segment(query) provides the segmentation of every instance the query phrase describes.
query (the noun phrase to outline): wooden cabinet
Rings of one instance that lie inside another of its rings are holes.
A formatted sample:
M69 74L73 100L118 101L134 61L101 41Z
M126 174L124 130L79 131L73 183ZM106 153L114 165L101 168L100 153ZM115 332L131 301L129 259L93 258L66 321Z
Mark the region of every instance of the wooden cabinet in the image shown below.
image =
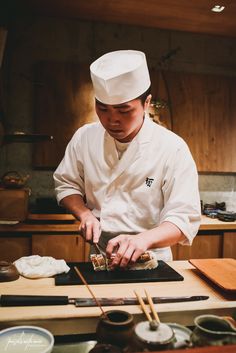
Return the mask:
M195 74L179 72L166 72L165 75L169 90L170 105L173 117L172 120L172 130L182 137L188 144L195 160L199 172L236 172L236 160L235 156L236 146L236 101L234 98L236 95L236 78L221 76L201 74Z
M236 258L236 232L226 232L228 233L224 233L223 251L223 257L226 258Z
M228 232L223 230L217 234L214 232L207 232L201 231L201 233L196 236L191 247L178 244L172 247L173 259L176 260L201 259L202 258L236 258L236 232Z
M12 262L18 259L23 256L37 255L44 256L51 256L57 259L63 259L68 262L74 262L89 261L90 245L85 242L82 237L78 235L68 234L61 235L37 234L28 234L25 236L14 236L0 237L0 260Z
M87 261L89 257L89 245L87 245L79 233L79 223L71 214L48 214L44 215L40 214L29 214L26 222L21 222L14 225L0 225L0 260L13 261L23 256L35 255L46 256L51 256L57 259L63 259L69 262Z
M64 259L65 261L72 262L89 261L90 245L84 241L80 235L76 234L43 234L29 234L25 236L16 236L0 237L0 260L11 261L11 262L23 256L35 255L46 256L51 256L57 259ZM176 260L182 260L206 258L236 258L236 232L224 232L217 234L205 234L197 235L191 247L178 244L172 247L173 259Z
M64 259L69 262L89 261L90 246L79 234L79 222L71 215L68 214L64 215L28 215L28 222L23 222L12 226L0 225L0 260L13 261L20 257L35 254L43 256L51 256L57 259ZM223 222L203 216L199 232L195 238L191 247L178 244L172 247L173 256L174 260L186 260L196 258L219 258L223 257L236 258L236 222Z
M14 236L0 237L0 260L5 261L13 262L23 256L27 256L31 255L31 239L28 235L22 236L17 235L19 236Z
M185 246L178 244L174 246L172 251L174 260L182 260L208 258L218 258L222 257L223 241L223 236L220 234L214 234L210 235L197 235L193 242L192 246Z
M32 235L32 254L36 254L42 256L51 256L57 259L63 259L69 262L74 262L87 261L87 258L85 258L85 243L81 236L77 235L72 235L68 234L62 235L50 235L45 234L41 235Z

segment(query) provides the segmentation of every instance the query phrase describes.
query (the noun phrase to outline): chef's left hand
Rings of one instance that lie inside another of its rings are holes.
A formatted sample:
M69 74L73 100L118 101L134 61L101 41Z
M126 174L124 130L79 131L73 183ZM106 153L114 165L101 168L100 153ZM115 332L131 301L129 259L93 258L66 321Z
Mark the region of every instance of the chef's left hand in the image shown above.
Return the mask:
M110 240L107 245L106 252L107 257L110 258L112 253L117 253L113 260L111 267L114 268L118 266L122 268L126 267L128 264L132 264L136 262L139 257L148 249L147 241L144 236L140 233L141 234L136 234L132 235L122 234Z

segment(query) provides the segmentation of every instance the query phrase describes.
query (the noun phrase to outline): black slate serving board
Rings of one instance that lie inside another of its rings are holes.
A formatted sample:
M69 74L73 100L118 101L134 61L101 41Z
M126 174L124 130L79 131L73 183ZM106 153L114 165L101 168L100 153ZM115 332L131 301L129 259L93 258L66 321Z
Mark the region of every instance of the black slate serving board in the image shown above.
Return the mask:
M74 269L74 266L77 266L86 280L88 284L98 284L121 283L128 283L151 282L176 281L182 281L184 278L177 272L167 264L163 261L160 260L157 268L152 270L126 270L104 271L94 271L93 267L91 262L82 262L68 263L68 266L71 268L69 272L61 274L55 276L55 285L75 285L82 284L81 280L78 276Z

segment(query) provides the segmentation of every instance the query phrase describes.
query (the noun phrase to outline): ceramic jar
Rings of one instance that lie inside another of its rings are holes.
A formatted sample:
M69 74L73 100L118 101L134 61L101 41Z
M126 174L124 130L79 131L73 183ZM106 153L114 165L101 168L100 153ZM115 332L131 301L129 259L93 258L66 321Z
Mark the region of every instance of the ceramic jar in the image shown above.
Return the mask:
M196 326L191 336L191 341L194 346L215 346L229 344L236 344L236 330L230 322L226 319L218 316L212 315L202 315L195 318L194 322Z
M0 282L5 282L17 280L19 277L19 273L17 269L14 264L6 261L0 261Z
M111 310L105 312L106 317L102 314L97 325L96 334L98 343L106 344L110 344L114 345L123 349L128 346L131 340L133 335L134 325L133 316L129 313L125 311L119 310Z

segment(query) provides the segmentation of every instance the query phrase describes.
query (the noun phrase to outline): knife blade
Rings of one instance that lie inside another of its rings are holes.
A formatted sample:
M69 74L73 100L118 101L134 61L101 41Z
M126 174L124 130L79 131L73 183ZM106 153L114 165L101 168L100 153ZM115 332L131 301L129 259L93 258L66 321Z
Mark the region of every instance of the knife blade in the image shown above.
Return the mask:
M28 295L0 295L0 306L4 307L21 306L33 306L56 305L65 305L72 304L78 307L89 307L98 306L93 298L70 298L67 296L52 296L44 295L46 296ZM183 302L207 300L210 296L180 296L176 297L152 297L153 302L154 304ZM130 305L134 305L139 304L138 300L134 297L114 298L105 298L97 298L102 306L111 306ZM143 299L145 303L148 303L145 297Z
M172 303L194 301L206 300L210 297L206 296L183 296L179 297L152 297L153 304ZM139 302L136 297L132 297L128 298L129 297L125 298L98 298L99 301L102 306L109 306L130 305L139 305ZM91 298L76 298L75 301L75 306L81 307L92 306L96 306L96 302ZM148 301L146 297L142 297L145 304L148 304Z
M104 254L102 253L100 248L98 244L96 243L91 244L93 245L96 253L96 254L100 255L99 254L103 256L104 258Z

